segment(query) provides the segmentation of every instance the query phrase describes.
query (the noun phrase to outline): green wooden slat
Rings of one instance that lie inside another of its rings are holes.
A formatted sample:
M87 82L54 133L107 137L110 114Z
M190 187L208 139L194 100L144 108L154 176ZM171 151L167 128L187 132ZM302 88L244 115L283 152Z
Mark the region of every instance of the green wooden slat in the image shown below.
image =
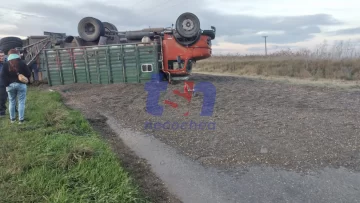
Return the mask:
M74 58L73 49L70 49L70 56L72 68L74 83L77 83L77 77L75 69L74 60L73 56Z
M153 63L154 61L153 68L153 72L154 70L157 74L159 72L158 61L158 54L157 49L156 51L157 46L153 46L153 61L154 59Z
M90 83L91 85L91 79L89 69L88 57L86 49L83 50L83 55L85 62L85 67L87 75L87 83Z
M99 64L99 58L98 51L95 51L94 54L95 54L96 68L97 73L98 83L101 84L101 76Z
M47 53L45 50L44 53L46 60L45 58L46 63L47 75L48 79L48 83L51 87L53 85L52 82L52 78L50 76L49 65L48 67Z
M124 52L124 48L125 47L121 46L121 54L122 68L123 76L122 74L123 78L123 81L125 84L126 80L126 76L125 72L126 66L125 68L125 63L124 54L125 56Z
M140 82L140 73L139 69L141 65L139 63L139 50L137 45L135 49L136 51L136 68L137 82Z
M62 72L61 65L60 64L62 63L58 63L58 60L60 60L59 51L58 49L56 52L57 56L57 60L56 58L57 62L57 65L60 76L61 82L64 86L64 80Z

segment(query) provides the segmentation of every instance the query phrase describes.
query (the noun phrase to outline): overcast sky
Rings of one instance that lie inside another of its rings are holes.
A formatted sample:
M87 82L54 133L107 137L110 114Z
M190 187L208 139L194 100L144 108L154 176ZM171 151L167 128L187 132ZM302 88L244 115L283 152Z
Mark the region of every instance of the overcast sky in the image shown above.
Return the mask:
M264 39L261 35L268 35L268 50L272 51L287 48L300 48L305 47L312 48L326 40L330 43L337 40L351 40L355 42L360 42L360 12L358 12L360 1L340 0L255 0L248 1L232 0L158 0L154 1L144 0L92 0L73 0L69 1L49 0L15 0L2 2L0 6L0 37L11 36L25 37L31 35L42 35L44 31L59 32L77 36L77 24L84 17L90 16L115 24L119 30L129 30L150 27L168 27L175 23L178 16L184 12L192 12L199 17L202 29L210 29L211 24L217 28L217 35L213 45L214 53L228 53L226 52L245 54L249 53L264 52Z

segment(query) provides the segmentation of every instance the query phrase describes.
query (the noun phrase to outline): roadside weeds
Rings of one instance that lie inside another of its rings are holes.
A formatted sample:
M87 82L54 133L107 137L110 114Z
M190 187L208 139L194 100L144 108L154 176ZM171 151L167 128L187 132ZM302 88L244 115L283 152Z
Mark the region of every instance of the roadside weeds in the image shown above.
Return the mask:
M81 202L85 201L106 202L149 202L139 191L133 180L123 168L117 157L86 120L78 111L67 109L62 103L60 94L53 92L43 92L29 87L26 114L26 123L22 125L11 124L7 117L0 119L0 194L2 202Z

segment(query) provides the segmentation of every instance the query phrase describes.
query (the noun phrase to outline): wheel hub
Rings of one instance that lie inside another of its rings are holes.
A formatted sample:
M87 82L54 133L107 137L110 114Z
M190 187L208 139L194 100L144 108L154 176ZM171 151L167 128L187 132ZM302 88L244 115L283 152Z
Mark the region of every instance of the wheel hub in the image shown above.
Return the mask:
M90 23L89 23L85 25L85 32L89 34L91 34L95 32L95 28L94 25L93 25Z
M194 29L194 24L192 20L188 19L187 19L183 21L182 26L184 30L189 31L193 29Z

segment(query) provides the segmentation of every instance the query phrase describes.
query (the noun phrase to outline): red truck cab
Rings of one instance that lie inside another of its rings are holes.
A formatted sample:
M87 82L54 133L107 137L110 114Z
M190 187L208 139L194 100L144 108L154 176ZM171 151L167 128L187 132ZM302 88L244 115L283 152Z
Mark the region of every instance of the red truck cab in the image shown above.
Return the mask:
M211 57L212 53L211 42L211 37L206 35L202 34L201 35L197 42L189 46L184 46L177 41L174 35L170 34L165 34L162 41L163 59L164 62L163 67L163 72L171 76L171 80L187 80L192 70L192 66L194 62Z

